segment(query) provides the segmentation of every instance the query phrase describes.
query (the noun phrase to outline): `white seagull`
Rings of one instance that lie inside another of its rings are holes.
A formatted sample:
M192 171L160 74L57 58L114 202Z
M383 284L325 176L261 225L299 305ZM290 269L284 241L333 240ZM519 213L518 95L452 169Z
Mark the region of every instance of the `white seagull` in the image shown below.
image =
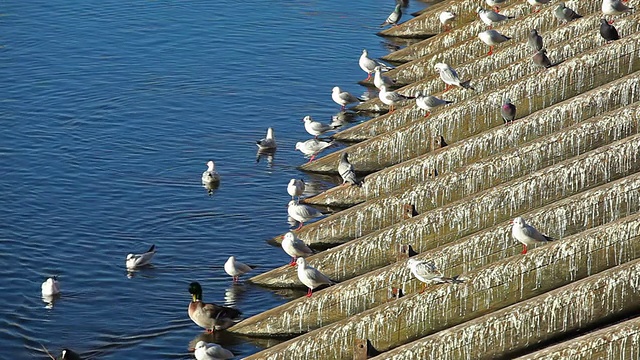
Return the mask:
M273 150L277 148L276 140L275 139L273 130L270 126L267 130L267 132L266 137L258 141L256 141L257 147L258 145L259 150Z
M211 160L207 162L208 169L202 173L202 175L201 180L204 185L211 185L219 182L220 180L220 176L215 169L215 163Z
M299 223L297 230L301 229L304 223L317 217L323 216L322 212L311 206L306 205L302 204L298 204L292 199L288 204L288 215Z
M521 254L527 254L527 246L542 242L552 241L556 239L544 235L532 226L526 223L522 217L517 217L510 222L513 224L512 229L512 236L517 240L523 244L523 249Z
M240 276L252 270L253 267L243 263L236 260L234 256L230 256L224 265L224 269L226 273L232 277L234 283L238 282Z
M459 77L456 71L446 63L435 63L435 69L439 72L441 80L447 84L445 91L449 90L454 86L458 86L465 89L469 89L474 90L474 88L470 86L469 81L462 82Z
M380 66L382 70L388 71L394 68L381 62L375 60L368 57L368 51L364 48L361 55L359 59L359 64L360 68L368 74L368 77L363 81L367 81L371 78L371 74L375 71L376 66Z
M345 110L346 106L352 103L362 102L363 100L357 97L346 91L342 91L339 86L335 86L332 90L332 100L341 106L341 110Z
M302 256L295 261L298 266L297 273L299 279L304 285L308 287L308 292L306 296L311 298L313 289L314 289L322 285L333 285L334 283L331 279L313 267L307 265L305 260Z
M527 0L530 5L532 5L533 9L532 11L536 13L540 11L540 6L543 5L547 4L551 1L549 0ZM537 5L537 9L536 7Z
M494 24L514 18L514 17L502 15L492 10L487 10L481 7L478 7L477 10L478 15L483 22L491 28Z
M507 0L486 0L487 5L492 6L494 11L499 12L499 4L501 4L505 2Z
M304 123L305 130L310 134L317 138L317 136L323 134L327 132L335 129L336 127L329 124L323 124L317 121L314 121L310 115L306 115L302 120Z
M155 255L156 251L155 245L151 245L151 246L147 252L140 254L135 254L131 253L127 255L126 260L126 267L129 271L149 264L154 255Z
M230 351L217 344L213 343L207 343L204 341L198 341L195 347L194 357L198 360L221 360L232 359L235 355Z
M60 286L56 276L53 276L44 281L41 286L41 292L43 297L51 297L60 294Z
M444 31L449 31L451 23L456 19L456 14L452 12L448 11L442 11L439 16L439 20L443 26Z
M619 15L628 12L632 11L633 8L626 5L620 0L603 0L602 5L602 11L604 15ZM613 21L610 21L609 24L613 24Z
M490 49L487 55L492 55L494 46L510 40L511 38L504 35L495 30L491 29L479 33L478 36L481 41L490 46Z
M298 197L298 201L297 202L299 203L300 196L304 193L305 188L305 184L303 179L291 179L289 183L288 182L287 191L288 193L291 197L293 201L296 196Z
M345 152L343 152L339 161L338 167L338 171L343 180L343 184L359 185L360 184L357 180L353 165L348 161L348 154Z
M316 139L312 139L302 142L297 142L295 146L295 150L301 151L305 156L310 157L309 162L313 161L318 154L323 150L333 145L333 142L329 142L323 141Z
M421 109L426 110L425 117L428 117L431 113L432 110L440 106L448 104L453 103L453 101L444 100L432 95L423 95L418 93L416 97L416 105Z
M420 292L421 293L425 291L427 283L461 283L462 281L456 276L451 278L449 277L444 277L442 273L438 270L433 261L422 261L415 259L409 259L407 265L413 275L419 280L425 284Z
M296 261L298 257L304 257L312 255L314 253L312 249L307 246L301 239L297 238L293 232L287 232L283 237L282 243L281 245L283 249L292 259L289 265L294 266L296 265Z
M383 86L385 86L389 87L395 85L396 81L392 79L389 77L382 75L382 69L380 66L376 66L374 70L374 86L379 89Z
M386 86L382 85L379 90L379 98L384 104L389 106L389 113L393 113L395 110L395 105L400 102L410 99L414 99L416 97L403 95L397 92L393 91L388 91Z

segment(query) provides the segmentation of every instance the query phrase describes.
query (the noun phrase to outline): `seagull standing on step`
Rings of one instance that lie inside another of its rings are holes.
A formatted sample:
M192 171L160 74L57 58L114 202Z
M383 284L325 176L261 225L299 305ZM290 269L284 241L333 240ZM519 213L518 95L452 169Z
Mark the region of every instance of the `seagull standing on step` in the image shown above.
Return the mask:
M444 11L440 13L439 18L445 32L449 31L451 28L451 23L456 19L456 15L454 12L448 11Z
M289 265L295 267L297 258L310 256L314 253L312 249L300 239L296 237L296 236L293 232L289 231L283 236L282 245L283 251L293 258Z
M296 260L298 266L297 273L299 279L304 285L308 287L308 292L306 296L311 297L314 289L322 285L331 285L335 284L331 279L313 267L309 266L304 258L301 257Z
M368 77L363 81L368 81L371 77L374 72L376 67L379 66L381 67L381 70L386 71L393 69L394 68L381 62L368 57L368 51L364 48L361 55L359 59L359 65L362 70L368 74Z
M296 203L296 201L292 200L288 204L288 215L299 223L297 230L301 229L303 227L304 223L314 218L323 216L323 213L311 206Z
M236 260L235 256L230 256L224 265L224 269L226 273L232 277L234 283L238 282L240 276L252 270L253 267L244 263L240 262Z
M426 288L427 284L432 283L440 284L445 283L459 283L464 282L458 278L458 276L452 278L444 277L442 273L438 270L433 261L422 261L415 259L409 259L407 265L413 275L420 281L424 283L422 290L419 292L422 293Z
M538 243L551 241L556 240L548 236L544 235L532 226L526 223L522 217L517 217L510 222L513 224L512 229L512 236L521 243L523 244L523 249L521 254L527 254L527 246L532 245Z
M387 25L398 26L398 21L401 19L402 15L401 5L400 4L396 4L394 10L380 26L381 27L383 27Z
M540 6L543 5L547 4L551 1L549 0L527 0L530 5L532 5L532 12L537 13L540 11Z
M481 20L491 29L494 24L514 18L513 16L506 16L498 13L492 10L487 10L481 7L477 7L477 13Z
M453 101L444 100L432 95L423 95L418 93L415 100L417 106L421 109L426 110L425 117L428 117L431 113L432 110L440 106L448 104L453 103Z
M383 86L385 86L388 88L394 85L395 85L396 81L391 78L387 76L382 75L382 69L380 66L376 66L374 70L374 86L379 89Z
M313 135L317 139L318 136L327 132L333 130L338 127L327 124L323 124L317 121L314 121L310 115L306 115L303 119L305 129L309 134Z
M470 86L469 81L462 82L459 77L456 71L446 63L435 63L435 69L439 72L441 80L447 85L445 91L450 89L454 86L458 86L465 89L469 89L474 90L473 86Z
M341 110L344 110L348 104L362 102L363 100L358 98L350 93L346 91L342 91L339 86L335 86L332 90L332 100L341 106Z
M389 113L393 113L395 110L395 105L400 102L411 99L413 99L416 97L403 95L397 92L393 91L388 91L385 85L380 87L379 98L384 104L389 106Z
M309 162L313 161L320 152L325 149L332 146L333 142L322 141L314 138L303 142L297 142L295 146L295 150L299 150L307 157L309 157Z
M490 46L490 49L487 55L492 55L494 46L510 40L511 38L502 34L495 30L491 29L479 33L478 36L481 41Z
M632 11L633 8L626 5L620 0L603 0L602 5L602 11L604 15L619 15L628 12ZM608 23L613 24L613 20Z

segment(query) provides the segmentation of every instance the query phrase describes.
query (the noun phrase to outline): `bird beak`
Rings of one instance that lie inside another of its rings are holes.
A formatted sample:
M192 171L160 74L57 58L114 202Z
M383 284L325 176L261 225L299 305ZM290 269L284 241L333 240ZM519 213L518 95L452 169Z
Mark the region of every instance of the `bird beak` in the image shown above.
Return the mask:
M511 221L508 223L513 224L513 220L509 220Z
M196 295L194 294L192 294L192 301L195 302L197 301Z

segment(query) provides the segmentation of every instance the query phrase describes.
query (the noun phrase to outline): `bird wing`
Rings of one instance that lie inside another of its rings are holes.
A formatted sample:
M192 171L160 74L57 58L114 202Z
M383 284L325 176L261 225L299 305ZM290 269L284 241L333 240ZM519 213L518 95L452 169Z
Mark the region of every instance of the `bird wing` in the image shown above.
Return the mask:
M305 270L305 273L309 280L314 283L319 285L322 284L332 284L333 282L325 275L318 270L312 267L308 266Z
M313 254L313 252L302 240L298 239L297 239L293 241L292 245L295 250L301 253L310 254L308 255Z
M322 215L322 213L318 210L310 206L304 205L296 205L295 212L301 217L310 219Z
M539 232L539 231L532 226L528 224L526 224L522 229L523 234L538 241L549 241L551 238L548 237Z
M209 343L211 344L207 344L207 348L206 349L205 354L209 356L213 359L229 359L231 358L235 355L230 351L217 344Z
M233 308L221 306L211 303L207 303L202 305L202 311L206 313L209 318L216 319L234 319L240 316L241 312L238 310Z
M437 276L441 276L440 272L437 269L434 263L432 262L421 261L414 265L415 270L414 275L419 278L427 280Z
M323 124L319 122L311 122L309 125L312 130L320 132L329 130L331 127L327 125Z
M457 73L453 68L449 67L447 68L442 70L440 74L442 79L445 83L458 85L460 84L460 80Z

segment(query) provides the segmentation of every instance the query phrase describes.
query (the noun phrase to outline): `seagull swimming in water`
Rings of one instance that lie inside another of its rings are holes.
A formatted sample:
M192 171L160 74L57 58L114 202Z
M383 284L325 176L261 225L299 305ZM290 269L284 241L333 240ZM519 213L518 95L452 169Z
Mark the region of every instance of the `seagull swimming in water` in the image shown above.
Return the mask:
M215 169L215 163L211 160L206 163L208 164L207 165L208 169L202 173L201 180L204 185L209 185L217 183L220 181L220 176Z
M276 141L274 135L273 129L270 126L267 130L266 136L263 139L256 141L257 147L258 145L259 150L275 150L277 147Z
M546 242L555 240L554 238L544 235L532 226L526 223L522 217L517 217L510 222L513 224L512 229L512 236L521 243L523 244L523 249L521 254L527 254L527 246L542 242Z
M308 292L306 296L311 297L314 289L322 285L331 285L335 284L331 279L322 273L318 270L311 266L307 265L306 261L302 256L296 260L298 266L297 273L299 279L304 285L308 287Z
M151 246L147 252L140 254L135 254L131 253L127 255L126 260L126 267L129 271L149 264L156 252L156 248L155 245L151 245Z
M61 294L60 293L60 286L56 276L53 276L44 281L41 286L41 292L43 297L50 297Z
M204 341L198 341L195 347L194 355L197 360L221 360L232 359L235 355L230 351L217 344L213 343L207 343Z

